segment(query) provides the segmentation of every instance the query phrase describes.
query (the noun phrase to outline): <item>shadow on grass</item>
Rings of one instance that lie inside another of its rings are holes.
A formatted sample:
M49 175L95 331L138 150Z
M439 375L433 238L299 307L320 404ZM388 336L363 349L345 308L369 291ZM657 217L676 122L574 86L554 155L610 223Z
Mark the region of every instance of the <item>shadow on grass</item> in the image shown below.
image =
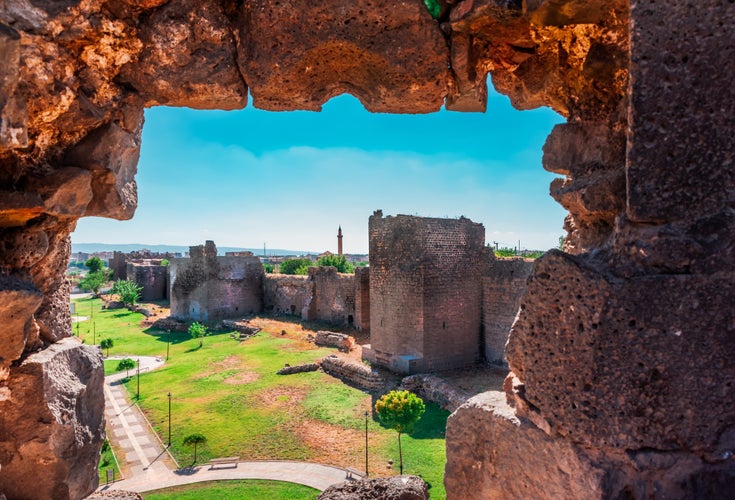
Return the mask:
M436 439L445 437L446 427L446 422L451 412L442 409L434 403L430 402L426 402L426 410L421 419L416 424L413 432L409 435L415 439Z
M173 331L169 332L154 328L150 327L142 331L146 334L156 338L159 341L165 343L169 342L174 345L182 343L192 339L191 335L187 332L183 332Z
M440 439L445 437L446 427L446 423L449 416L450 412L442 409L434 403L430 402L426 402L426 409L420 420L415 424L413 432L407 434L414 439ZM373 419L382 427L387 429L390 428L382 424L374 411L374 400L373 402Z

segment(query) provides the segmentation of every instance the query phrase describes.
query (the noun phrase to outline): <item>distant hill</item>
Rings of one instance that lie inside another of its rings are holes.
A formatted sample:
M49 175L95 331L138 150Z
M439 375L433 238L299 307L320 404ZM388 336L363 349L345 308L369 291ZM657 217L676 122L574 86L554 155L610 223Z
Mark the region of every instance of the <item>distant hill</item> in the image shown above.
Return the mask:
M178 252L184 253L189 251L189 246L158 244L160 245L136 244L138 243L125 244L85 243L72 243L72 253L80 252L87 253L118 251L127 253L144 249L162 253L169 252L173 253ZM263 248L225 247L217 246L218 253L222 255L226 252L249 251L258 256L263 255ZM266 248L267 255L305 255L310 253L317 254L321 252L312 252L300 250L274 249Z

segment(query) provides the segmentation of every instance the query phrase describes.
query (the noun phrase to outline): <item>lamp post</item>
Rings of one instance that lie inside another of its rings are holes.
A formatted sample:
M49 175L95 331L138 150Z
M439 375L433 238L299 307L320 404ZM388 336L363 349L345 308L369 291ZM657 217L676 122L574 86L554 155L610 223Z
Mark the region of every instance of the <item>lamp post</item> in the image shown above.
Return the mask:
M166 359L168 362L169 358L170 345L171 335L171 329L167 330L167 350Z
M139 402L140 396L140 360L138 357L137 362L137 394L136 398Z
M365 469L366 477L369 477L368 460L368 419L369 413L366 409L365 414Z
M171 398L172 396L170 392L168 394L168 447L172 446L171 445Z

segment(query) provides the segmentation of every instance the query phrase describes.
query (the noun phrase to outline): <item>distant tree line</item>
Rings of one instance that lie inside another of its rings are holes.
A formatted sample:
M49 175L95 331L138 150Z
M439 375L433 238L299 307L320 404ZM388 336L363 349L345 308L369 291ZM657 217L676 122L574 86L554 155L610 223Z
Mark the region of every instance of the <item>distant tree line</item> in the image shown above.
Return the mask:
M281 274L296 275L304 275L308 274L308 268L312 266L331 266L336 268L339 273L354 273L355 266L346 259L345 255L325 255L314 262L307 258L291 259L286 259L278 266L278 270ZM264 268L266 273L270 273L275 272L275 266L265 263ZM365 266L364 262L357 265Z

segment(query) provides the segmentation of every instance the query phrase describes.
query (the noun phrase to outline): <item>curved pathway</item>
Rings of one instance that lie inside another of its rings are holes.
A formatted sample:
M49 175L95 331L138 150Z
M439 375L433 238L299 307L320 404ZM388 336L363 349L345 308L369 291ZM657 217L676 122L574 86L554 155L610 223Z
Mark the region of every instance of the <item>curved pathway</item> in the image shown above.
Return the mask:
M153 431L137 405L129 401L127 392L120 382L126 374L120 373L105 377L105 412L108 424L109 438L115 445L116 450L124 455L121 460L128 465L125 479L108 485L101 484L97 491L120 490L143 492L179 485L205 481L243 479L262 479L283 481L302 484L322 491L331 485L347 480L345 469L315 463L283 461L259 461L241 462L234 466L222 466L212 469L207 465L184 468L179 468L158 437ZM114 356L108 359L120 359L127 357L140 360L141 372L158 368L165 363L161 358L144 356Z

